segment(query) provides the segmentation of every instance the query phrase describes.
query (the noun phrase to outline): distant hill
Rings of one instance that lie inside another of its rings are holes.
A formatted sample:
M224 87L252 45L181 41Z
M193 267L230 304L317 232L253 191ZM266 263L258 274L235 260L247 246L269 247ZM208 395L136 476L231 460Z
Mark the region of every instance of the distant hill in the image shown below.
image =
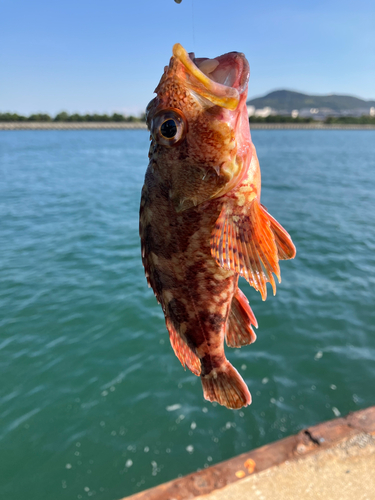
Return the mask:
M266 107L270 107L276 110L283 110L290 112L295 109L300 110L306 108L328 108L338 112L352 110L369 108L375 106L375 101L368 101L351 96L343 95L309 95L297 92L286 90L276 90L264 96L247 101L247 105L253 105L257 109Z

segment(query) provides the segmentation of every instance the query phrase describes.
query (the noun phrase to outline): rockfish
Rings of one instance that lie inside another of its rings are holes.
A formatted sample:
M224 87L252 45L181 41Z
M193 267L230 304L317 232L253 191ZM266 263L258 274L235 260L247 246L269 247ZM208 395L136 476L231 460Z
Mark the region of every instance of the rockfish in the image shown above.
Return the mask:
M142 192L140 212L140 233L143 265L148 282L162 307L172 347L180 362L201 379L205 399L236 409L251 403L251 395L241 376L224 356L224 337L229 347L241 347L257 340L252 326L257 327L257 322L246 297L238 287L238 277L243 276L266 299L268 281L276 293L274 273L280 282L279 260L294 258L296 251L289 235L260 202L261 180L259 165L255 149L252 143L246 106L249 66L243 53L231 52L214 59L196 58L193 53L188 54L180 44L174 44L172 57L155 91L156 96L148 105L146 115L151 141L148 167Z

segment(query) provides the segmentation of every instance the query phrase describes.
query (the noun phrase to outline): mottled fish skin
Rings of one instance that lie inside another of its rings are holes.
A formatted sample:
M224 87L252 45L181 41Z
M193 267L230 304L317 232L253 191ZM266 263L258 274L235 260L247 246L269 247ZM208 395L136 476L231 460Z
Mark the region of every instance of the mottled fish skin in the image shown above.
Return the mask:
M215 367L222 364L225 358L223 345L225 328L234 291L237 285L238 277L233 271L220 268L211 257L210 236L222 206L220 201L208 202L179 213L175 209L174 205L169 196L168 184L161 182L157 164L152 161L146 173L145 183L142 193L140 219L143 261L149 282L167 317L192 351L201 359L201 375L207 374ZM152 209L157 206L157 210Z
M157 97L151 101L147 109L147 121L151 132L150 159L141 196L140 225L142 259L147 279L163 309L172 346L181 363L201 378L205 398L231 408L238 409L251 403L251 397L246 385L238 373L225 357L224 338L230 347L239 347L254 342L256 338L252 328L257 323L246 298L238 287L238 277L241 275L266 298L266 283L270 282L275 292L273 273L280 279L278 259L294 258L295 250L288 234L267 212L260 202L260 171L255 149L251 142L246 109L248 66L244 54L228 53L214 60L196 59L176 43L174 54L156 90ZM207 71L211 68L214 73L208 78L197 68L203 61ZM222 80L231 81L232 87L221 84ZM172 129L163 129L163 123L172 124Z

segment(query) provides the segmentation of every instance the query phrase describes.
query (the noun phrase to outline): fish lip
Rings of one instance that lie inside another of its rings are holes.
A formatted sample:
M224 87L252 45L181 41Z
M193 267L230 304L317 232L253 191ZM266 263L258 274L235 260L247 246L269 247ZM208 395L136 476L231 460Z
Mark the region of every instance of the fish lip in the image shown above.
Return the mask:
M186 80L191 89L214 104L230 110L235 110L238 106L241 96L247 89L247 85L249 78L249 65L247 60L243 53L231 52L218 57L213 60L219 63L220 68L223 66L229 69L228 73L228 78L233 80L230 85L218 82L211 78L199 69L198 65L209 59L205 58L195 58L193 54L188 54L181 44L177 43L173 46L173 56L180 61L185 68Z

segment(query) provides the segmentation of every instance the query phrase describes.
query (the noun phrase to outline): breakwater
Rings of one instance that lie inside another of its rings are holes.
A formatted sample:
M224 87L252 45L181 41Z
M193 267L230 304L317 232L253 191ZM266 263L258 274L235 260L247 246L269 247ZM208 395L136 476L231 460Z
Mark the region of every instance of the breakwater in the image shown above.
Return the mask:
M147 129L146 123L142 122L52 122L2 122L0 125L0 130L91 130L102 130L109 129L136 130ZM319 122L314 123L251 123L249 127L253 130L288 130L286 129L295 130L375 130L375 125L355 124L326 124Z

